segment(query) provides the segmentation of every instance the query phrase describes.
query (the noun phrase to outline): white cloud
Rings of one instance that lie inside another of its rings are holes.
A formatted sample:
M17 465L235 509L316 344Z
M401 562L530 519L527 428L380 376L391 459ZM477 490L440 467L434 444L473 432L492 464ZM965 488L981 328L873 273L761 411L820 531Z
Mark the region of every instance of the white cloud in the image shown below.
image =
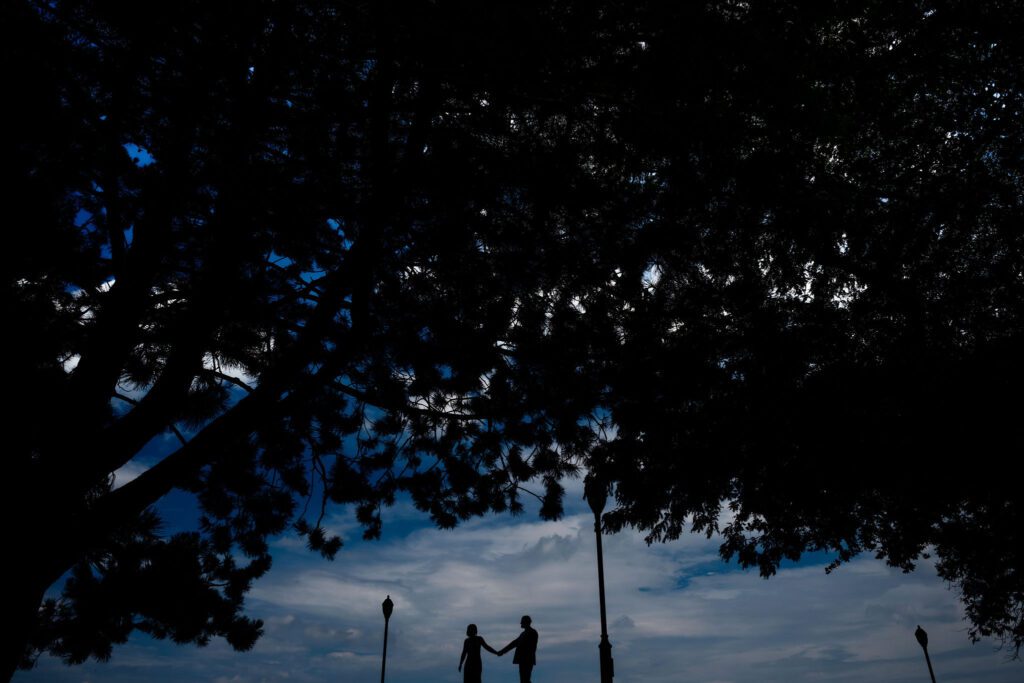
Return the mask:
M113 473L115 478L114 485L114 489L119 488L132 481L149 469L149 467L135 461L129 461Z
M62 364L65 372L69 374L73 372L79 363L81 358L80 354L72 354L65 359Z
M638 534L626 533L604 538L609 618L618 681L794 681L883 675L890 680L915 680L924 664L912 632L919 622L932 632L932 658L945 661L946 677L954 681L957 671L971 671L975 680L1004 680L1013 670L983 645L973 647L966 641L957 600L924 565L917 574L905 575L873 559L857 560L828 576L820 566L785 569L768 582L753 573L735 571L717 561L717 543L694 535L670 544L648 547ZM474 622L492 646L500 647L517 635L519 615L529 613L542 636L537 674L547 680L563 680L563 676L596 678L596 647L599 628L592 515L581 513L550 523L480 519L454 531L419 530L398 543L362 544L341 554L337 563L267 580L253 591L253 609L303 610L313 618L333 621L338 632L350 629L362 644L347 651L375 652L382 629L380 603L386 593L395 601L388 669L394 680L452 680L444 665L456 662L466 623ZM507 662L487 660L484 671L506 666Z
M593 518L574 490L567 517L557 522L489 517L450 531L422 528L391 536L412 513L402 508L386 523L384 542L350 542L331 564L305 551L279 547L276 567L253 588L248 613L266 619L265 634L252 653L236 654L220 643L203 650L182 648L172 651L197 682L238 675L242 681L280 680L280 672L297 681L374 680L379 674L383 621L381 602L389 594L396 604L389 628L388 683L460 682L456 669L467 623L473 622L492 646L500 648L519 633L519 616L530 613L541 636L535 681L596 680L599 625ZM827 576L820 565L786 568L770 581L723 564L717 558L717 542L693 535L668 544L647 546L638 533L604 536L609 626L618 683L813 681L918 681L928 674L912 631L919 623L929 631L936 674L946 681L1005 681L1018 679L1023 666L992 652L989 644L969 645L958 602L927 565L907 576L873 559L860 559ZM510 659L485 656L484 680L503 682L516 680ZM120 661L137 643L115 651L114 662ZM27 675L24 680L68 680Z

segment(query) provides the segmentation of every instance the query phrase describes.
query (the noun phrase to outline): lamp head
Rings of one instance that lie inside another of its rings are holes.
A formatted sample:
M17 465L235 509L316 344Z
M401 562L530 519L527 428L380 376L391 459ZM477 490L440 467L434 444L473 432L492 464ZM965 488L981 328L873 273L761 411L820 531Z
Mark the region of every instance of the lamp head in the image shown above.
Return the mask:
M608 488L607 484L589 475L584 482L584 495L595 516L600 516L604 510L607 500Z
M928 637L926 632L918 625L915 632L915 636L917 640L922 647L926 649L928 644Z

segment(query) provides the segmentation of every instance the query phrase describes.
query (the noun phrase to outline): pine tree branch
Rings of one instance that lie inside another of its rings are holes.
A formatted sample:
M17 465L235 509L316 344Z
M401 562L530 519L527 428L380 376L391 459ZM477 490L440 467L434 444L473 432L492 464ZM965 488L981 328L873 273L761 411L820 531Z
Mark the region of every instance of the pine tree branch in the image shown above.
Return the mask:
M172 422L167 425L167 427L178 439L183 445L187 444L187 441L183 435ZM139 405L138 401L118 392L114 392L113 396L118 399L135 406Z
M331 385L338 390L361 401L383 409L392 410L408 415L414 415L445 419L473 421L487 419L483 415L472 413L450 412L413 406L406 403L386 400L378 396L355 388L335 380Z
M255 389L250 385L238 378L215 370L208 369L204 371L243 389L248 393L252 393Z
M77 525L80 533L88 535L91 543L99 542L118 523L136 516L174 488L185 484L189 478L195 476L203 466L229 450L231 443L247 437L260 423L270 405L266 395L260 392L254 392L243 399L231 409L214 420L177 450L127 484L103 496L89 513Z

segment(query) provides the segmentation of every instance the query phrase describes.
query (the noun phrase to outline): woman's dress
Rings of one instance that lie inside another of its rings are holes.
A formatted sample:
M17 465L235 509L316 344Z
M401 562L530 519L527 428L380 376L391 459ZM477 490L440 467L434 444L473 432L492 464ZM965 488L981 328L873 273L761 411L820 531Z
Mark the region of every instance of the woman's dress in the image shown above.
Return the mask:
M464 683L481 683L482 673L482 668L481 647L486 644L481 636L470 636L465 639L464 646L464 650L466 653L466 659L463 667L464 679Z

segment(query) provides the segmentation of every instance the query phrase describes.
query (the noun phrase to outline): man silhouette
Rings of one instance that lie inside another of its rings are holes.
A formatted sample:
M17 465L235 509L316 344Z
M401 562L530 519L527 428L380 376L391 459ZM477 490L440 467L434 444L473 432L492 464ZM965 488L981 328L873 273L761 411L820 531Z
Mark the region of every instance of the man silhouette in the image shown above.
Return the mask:
M531 674L536 662L536 651L538 640L538 632L531 627L532 619L525 615L521 619L520 625L524 629L521 635L498 652L499 657L512 649L516 650L513 661L514 664L518 664L519 668L520 683L531 683Z

